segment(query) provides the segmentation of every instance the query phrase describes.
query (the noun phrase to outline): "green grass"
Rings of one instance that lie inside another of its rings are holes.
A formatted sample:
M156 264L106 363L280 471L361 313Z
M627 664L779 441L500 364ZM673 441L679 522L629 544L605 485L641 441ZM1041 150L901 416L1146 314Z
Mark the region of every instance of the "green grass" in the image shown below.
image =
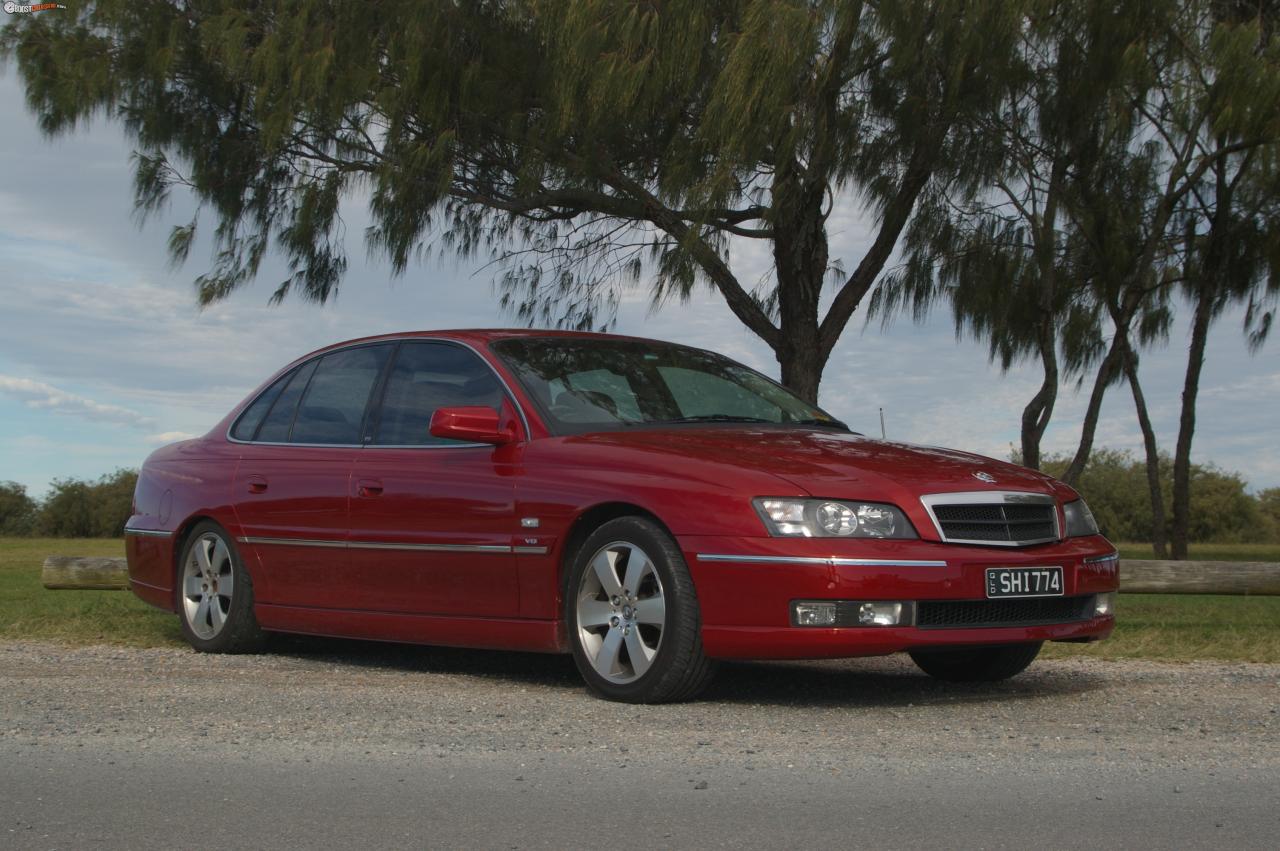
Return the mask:
M1139 658L1184 661L1211 660L1280 663L1280 597L1258 597L1195 595L1154 595L1121 593L1117 601L1117 627L1109 640L1090 644L1048 644L1047 655L1053 658L1082 655L1104 658Z
M149 606L127 591L97 591L47 590L41 585L40 574L44 558L49 555L88 556L124 556L123 540L116 539L96 539L0 538L0 640L40 640L80 644L111 644L148 647L177 646L183 644L176 617Z
M117 556L124 554L121 540L0 539L0 640L30 639L81 644L113 644L150 647L183 645L176 617L152 608L125 591L48 591L40 585L40 567L46 555ZM1118 624L1112 639L1089 645L1052 644L1045 653L1053 659L1081 655L1105 658L1141 658L1184 661L1198 659L1280 663L1280 597L1242 597L1187 595L1121 595L1118 602ZM1248 558L1265 558L1250 551Z
M1280 544L1190 544L1189 549L1190 560L1213 561L1255 561L1280 563ZM1116 545L1122 558L1135 559L1154 559L1151 545L1146 543L1120 543Z

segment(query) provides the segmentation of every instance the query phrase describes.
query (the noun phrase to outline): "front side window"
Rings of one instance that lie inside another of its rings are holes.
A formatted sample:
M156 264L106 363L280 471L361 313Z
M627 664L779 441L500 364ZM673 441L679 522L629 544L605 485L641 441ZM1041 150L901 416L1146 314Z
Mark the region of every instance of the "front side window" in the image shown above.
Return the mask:
M450 445L458 441L433 436L429 432L431 417L440 407L485 406L500 409L504 398L503 388L491 368L472 352L459 346L434 342L404 342L396 353L385 387L373 441L374 445L397 446Z
M658 342L564 337L506 339L493 344L492 349L503 359L541 410L552 432L563 434L641 426L653 426L703 422L733 422L830 427L845 430L844 424L753 370L711 352Z
M322 357L299 405L290 437L291 443L350 445L363 443L362 427L370 396L391 348L388 344L339 350Z

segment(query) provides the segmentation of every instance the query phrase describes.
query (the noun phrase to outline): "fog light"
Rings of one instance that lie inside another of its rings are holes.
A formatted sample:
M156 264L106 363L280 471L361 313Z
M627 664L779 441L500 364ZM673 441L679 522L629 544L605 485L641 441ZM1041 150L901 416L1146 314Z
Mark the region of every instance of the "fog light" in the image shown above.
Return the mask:
M836 602L814 602L798 602L793 605L793 623L797 626L819 627L824 626L833 626L836 622Z
M896 626L902 622L903 604L899 602L865 602L860 604L857 613L857 622L863 626Z
M1115 592L1108 592L1095 595L1095 602L1094 617L1110 615L1114 614L1115 600L1116 595Z

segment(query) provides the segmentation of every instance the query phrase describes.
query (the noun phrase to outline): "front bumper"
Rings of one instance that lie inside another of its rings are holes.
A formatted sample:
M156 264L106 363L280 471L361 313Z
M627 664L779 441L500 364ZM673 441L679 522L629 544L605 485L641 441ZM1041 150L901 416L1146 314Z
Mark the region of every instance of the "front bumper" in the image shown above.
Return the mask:
M836 541L819 539L688 536L678 539L696 586L702 618L704 652L715 658L792 659L881 655L914 648L1042 641L1089 641L1108 637L1115 624L1112 615L1065 623L971 628L863 627L817 628L791 626L790 603L796 600L877 600L902 601L985 600L985 570L989 567L1062 566L1065 596L1074 598L1118 589L1118 560L1103 558L1116 552L1105 538L1094 536L1019 549L956 545L925 541Z

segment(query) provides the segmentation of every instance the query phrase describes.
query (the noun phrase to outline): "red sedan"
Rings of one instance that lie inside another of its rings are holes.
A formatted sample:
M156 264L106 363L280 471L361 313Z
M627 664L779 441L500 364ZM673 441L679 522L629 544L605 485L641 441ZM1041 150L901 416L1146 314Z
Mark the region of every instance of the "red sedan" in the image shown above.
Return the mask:
M999 680L1026 669L1045 641L1093 641L1111 634L1118 557L1075 490L1038 472L971 454L869 439L745 366L708 351L637 338L537 331L452 331L402 334L350 341L307 355L272 377L204 437L161 448L143 466L126 534L131 587L144 600L178 614L186 638L200 652L256 650L271 631L572 654L588 686L606 698L647 703L689 698L708 682L715 660L853 657L905 651L929 674L949 680Z

